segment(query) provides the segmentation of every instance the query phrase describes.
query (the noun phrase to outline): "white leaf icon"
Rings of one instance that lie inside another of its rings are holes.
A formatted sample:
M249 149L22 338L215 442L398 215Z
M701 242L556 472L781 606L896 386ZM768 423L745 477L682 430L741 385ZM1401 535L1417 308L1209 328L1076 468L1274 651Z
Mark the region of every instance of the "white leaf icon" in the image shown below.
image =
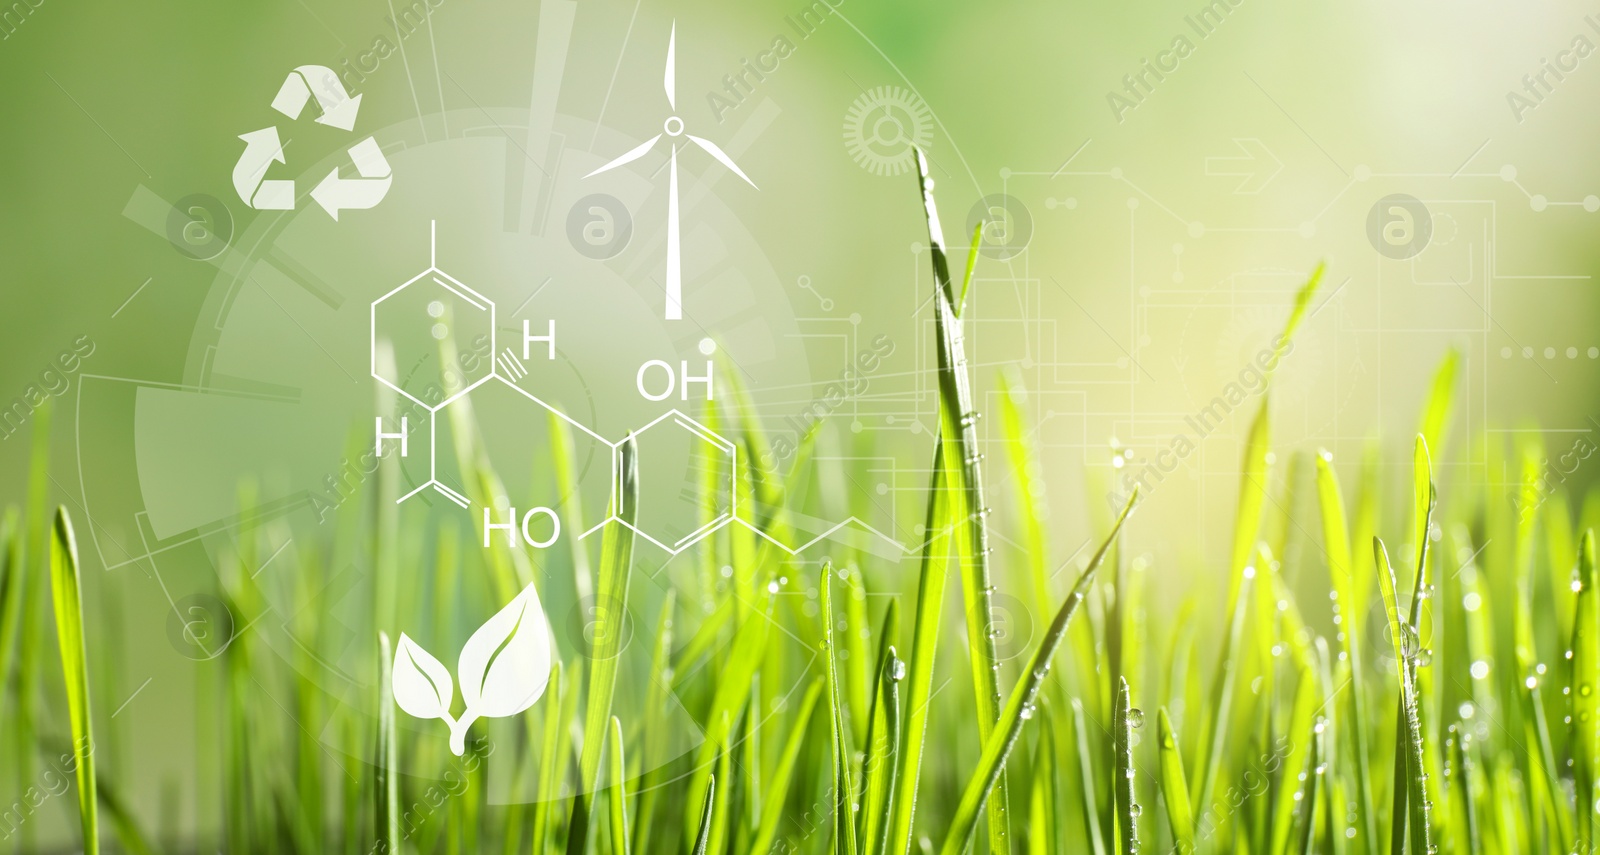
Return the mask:
M515 715L529 708L544 692L549 676L551 655L547 622L534 587L529 585L503 609L492 617L469 638L462 651L458 666L458 674L467 708L463 721L476 717L502 717Z
M424 719L449 718L449 710L453 700L453 683L446 667L402 632L394 657L393 674L393 696L399 707L412 716Z

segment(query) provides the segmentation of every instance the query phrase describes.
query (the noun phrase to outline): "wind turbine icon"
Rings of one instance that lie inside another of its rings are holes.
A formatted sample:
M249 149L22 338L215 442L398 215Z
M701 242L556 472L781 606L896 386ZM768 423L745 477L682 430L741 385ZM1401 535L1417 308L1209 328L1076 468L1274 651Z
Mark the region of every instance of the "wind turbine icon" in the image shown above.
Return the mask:
M663 136L671 138L670 171L668 200L666 290L666 320L677 320L682 318L679 206L677 155L679 148L676 138L682 137L702 149L755 189L754 183L720 147L706 139L685 133L684 121L675 114L665 120L663 132L588 174L585 178L603 173L636 160L648 153ZM675 21L669 39L663 84L669 105L675 112Z

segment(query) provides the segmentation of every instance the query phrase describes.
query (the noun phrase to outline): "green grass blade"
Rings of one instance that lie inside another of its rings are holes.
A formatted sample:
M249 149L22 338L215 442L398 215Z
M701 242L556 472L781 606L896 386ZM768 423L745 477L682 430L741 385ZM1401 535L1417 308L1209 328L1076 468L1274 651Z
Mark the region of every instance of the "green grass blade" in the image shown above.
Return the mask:
M1351 744L1363 843L1368 848L1375 847L1377 839L1376 815L1368 749L1367 705L1363 659L1365 649L1361 644L1365 603L1358 599L1354 576L1355 567L1350 548L1350 534L1345 515L1341 488L1329 452L1324 451L1317 456L1316 475L1325 549L1338 624L1337 635L1341 653L1350 668L1350 690L1348 701L1351 719L1358 724L1351 728Z
M1326 262L1321 262L1316 266L1297 292L1282 333L1274 342L1274 358L1270 365L1267 373L1269 378L1290 348L1293 336L1306 316L1310 303L1319 286L1326 269Z
M24 535L19 526L19 516L15 507L8 507L0 521L0 686L10 686L21 637L22 611L25 606L28 576L23 561L23 547ZM4 712L7 696L0 692L0 712Z
M707 780L697 831L691 851L691 855L707 855L713 823L713 817L716 789L716 778L713 774Z
M726 841L730 819L731 795L736 786L731 777L733 748L726 740L716 746L716 771L707 784L707 794L714 796L708 848L711 853L727 852ZM718 732L732 737L735 723L724 713ZM715 779L730 783L719 789L714 786Z
M1400 686L1400 693L1397 706L1396 767L1392 840L1397 845L1403 838L1399 828L1407 826L1413 852L1430 853L1428 842L1431 836L1429 806L1424 793L1424 778L1423 737L1417 715L1417 699L1413 677L1414 654L1405 634L1411 631L1401 618L1393 569L1382 541L1374 537L1374 559L1378 569L1380 586L1390 631Z
M634 543L633 528L638 510L637 445L631 436L619 446L618 495L613 497L612 514L617 518L608 523L604 531L596 592L597 603L589 661L588 698L584 722L584 737L580 760L580 810L584 810L592 797L607 725L610 717L624 633L622 627L625 620Z
M1029 823L1029 855L1053 855L1059 848L1059 838L1056 773L1054 760L1056 752L1053 733L1053 715L1048 708L1040 721L1040 735L1033 759L1032 790L1030 794Z
M1354 600L1362 616L1358 621L1358 629L1365 631L1367 607L1371 602L1377 571L1373 565L1370 547L1373 537L1377 535L1383 489L1380 476L1381 460L1381 447L1375 439L1364 444L1361 456L1354 509L1350 519L1351 527L1351 548Z
M1600 787L1600 706L1600 638L1600 600L1597 601L1594 532L1588 529L1583 535L1579 551L1576 605L1573 628L1571 675L1569 681L1569 694L1573 704L1572 746L1578 822L1576 838L1580 841L1595 841L1595 806Z
M19 618L17 649L17 684L14 723L8 722L8 728L15 737L15 791L23 794L35 782L34 750L39 735L37 716L43 704L45 657L41 654L48 644L42 624L48 607L43 601L43 590L33 594L33 584L19 587ZM49 560L51 515L48 506L50 487L49 460L53 403L47 396L34 416L29 457L29 476L23 521L26 531L20 566L44 568ZM37 836L35 825L23 826L19 843L24 848L32 847Z
M1420 421L1419 431L1429 448L1442 451L1445 433L1453 407L1460 362L1460 352L1452 347L1446 354L1436 371Z
M1019 735L1026 720L1034 714L1036 698L1071 619L1083 601L1092 579L1137 501L1139 492L1135 489L1114 525L1054 618L1043 639L1030 658L1022 677L1010 695L995 731L985 743L977 766L966 784L941 850L941 855L960 855L971 843L983 803L994 790L1005 762Z
M1304 734L1309 747L1304 771L1300 775L1302 782L1298 795L1298 822L1293 853L1297 855L1309 855L1313 850L1317 820L1320 814L1317 809L1325 768L1325 727L1321 721L1315 721L1309 731L1296 731ZM1308 673L1304 679L1314 682L1314 678Z
M706 615L682 649L671 672L673 688L681 688L681 681L689 679L697 662L715 648L721 641L721 635L735 615L736 607L733 598L724 598L710 614Z
M1308 737L1313 731L1315 715L1321 704L1317 690L1317 681L1312 670L1306 669L1301 672L1291 711L1288 733L1292 734L1289 752L1283 760L1283 768L1292 773L1312 768L1317 764L1307 764L1313 749ZM1273 853L1286 853L1289 848L1297 806L1300 811L1310 811L1311 805L1302 798L1297 802L1290 793L1303 787L1286 786L1280 790L1273 804L1270 847L1267 851ZM1291 781L1286 775L1285 782Z
M376 839L380 851L396 853L400 852L398 777L396 726L392 688L392 666L393 660L390 641L387 634L380 630L378 655L380 675L376 700L378 715L374 761L375 775L374 799Z
M1014 516L1019 527L1019 541L1037 603L1051 602L1048 580L1048 551L1043 528L1048 514L1037 451L1025 428L1024 408L1026 392L1011 372L1002 372L1000 376L1000 409L1003 441L1011 471L1010 483L1014 489L1015 501Z
M649 851L657 802L661 796L667 751L664 716L651 714L644 717L641 740L644 771L637 815L634 820L634 850L642 853ZM666 709L672 680L671 656L676 589L668 589L661 608L656 639L651 661L651 684L648 690L645 709L653 712Z
M960 317L963 312L974 276L982 242L982 232L984 223L980 220L974 227L972 240L965 268L961 287L953 303L956 316Z
M1537 755L1529 760L1537 762L1540 781L1535 791L1541 791L1555 820L1557 836L1555 842L1565 852L1573 851L1574 821L1568 806L1566 787L1557 766L1551 737L1539 688L1536 681L1528 690L1526 697L1525 713L1531 721L1531 729L1535 737Z
M1434 636L1432 609L1426 609L1429 585L1427 572L1430 553L1430 536L1437 499L1437 492L1431 478L1431 458L1426 438L1420 434L1415 438L1413 453L1413 534L1416 553L1413 593L1407 623L1414 643L1407 663L1415 699L1409 713L1417 722L1413 725L1423 752L1419 768L1423 783L1423 806L1442 798L1442 776L1439 772L1438 748L1435 742L1421 739L1424 732L1420 721L1424 704L1431 691L1432 671L1424 672L1419 669L1419 663L1425 654L1421 646ZM1414 816L1411 821L1414 847L1418 842L1418 821Z
M755 837L747 855L769 855L780 824L784 818L785 803L794 778L794 771L801 754L811 717L824 688L824 680L818 679L810 684L800 704L774 774L770 777L765 805Z
M759 669L765 658L770 629L773 625L771 613L773 595L767 586L761 586L760 593L749 611L749 616L737 631L729 649L728 660L717 679L709 714L711 724L697 754L695 771L691 774L687 792L693 794L705 790L720 752L733 742L733 735L729 729L748 704ZM686 833L693 827L693 815L685 816L682 827ZM693 811L690 802L685 811Z
M882 693L884 709L885 753L878 759L878 766L882 771L881 796L876 793L879 816L875 820L874 834L865 840L871 846L867 855L884 855L887 841L887 825L883 823L892 812L898 795L898 771L896 752L899 742L900 720L900 705L898 685L905 671L904 663L897 657L894 647L889 646L885 666L889 673L885 675Z
M869 656L866 633L860 630L870 625L867 606L868 596L864 574L859 566L850 566L841 574L845 587L844 613L846 625L851 629L844 634L843 648L846 652L845 671L842 688L850 715L849 719L856 743L870 749L866 732L871 720L875 699L871 693L872 669L876 660Z
M1177 733L1171 723L1166 706L1162 706L1158 711L1158 740L1162 793L1166 808L1168 820L1177 855L1192 855L1195 851L1195 821L1189 800L1188 785Z
M1096 782L1092 766L1092 757L1085 716L1081 702L1075 698L1071 702L1076 755L1078 759L1079 787L1081 797L1082 819L1092 855L1105 855L1105 841L1099 819L1100 815L1096 792Z
M1259 531L1262 506L1267 497L1268 450L1270 441L1269 402L1264 394L1260 408L1248 435L1243 454L1240 488L1232 549L1226 612L1229 629L1220 651L1207 712L1210 723L1197 763L1193 802L1201 812L1206 810L1222 764L1222 755L1227 733L1228 716L1236 675L1235 651L1242 633L1246 602L1242 594L1248 579L1251 558Z
M124 798L115 787L102 780L98 786L100 802L105 812L113 831L123 850L131 855L154 855L158 851L146 838L138 823L137 819Z
M1000 712L999 659L993 627L992 583L988 561L987 507L984 498L975 410L965 352L964 335L958 312L959 302L952 285L925 155L918 149L916 158L936 287L934 303L937 335L941 449L946 481L952 489L950 519L954 523L953 556L961 572L970 664L977 703L976 722L980 741L986 744L996 728ZM1009 852L1008 794L1002 769L989 805L990 849L996 855Z
M539 757L540 761L535 799L532 814L532 852L536 855L544 855L548 850L551 834L550 829L552 808L559 796L559 777L561 769L558 763L564 723L562 714L566 707L563 701L562 664L557 660L552 666L543 701L545 720Z
M78 555L72 524L66 509L62 507L57 510L50 548L50 574L58 645L63 669L76 764L79 811L85 854L99 853L97 780L95 766L89 690Z
M626 812L626 768L621 725L619 719L613 715L609 732L609 777L608 796L611 852L615 855L628 855L629 828Z
M1409 621L1413 629L1420 629L1420 620L1422 605L1425 597L1419 596L1425 589L1426 563L1429 539L1428 535L1436 497L1431 478L1431 459L1425 438L1420 433L1414 441L1413 464L1412 543L1416 551L1415 582L1410 609Z
M1264 397L1248 433L1242 456L1239 495L1231 549L1230 572L1226 613L1230 614L1240 598L1245 576L1245 568L1250 565L1256 548L1260 528L1262 508L1267 498L1269 464L1267 460L1270 448L1270 401Z
M1135 723L1128 682L1123 678L1119 678L1119 689L1116 703L1113 730L1115 762L1114 785L1119 826L1120 854L1125 855L1136 855L1139 849L1139 843L1137 823L1141 810L1137 802L1134 781L1135 773L1131 745Z
M834 762L834 783L835 835L842 855L858 855L853 811L857 801L852 779L850 739L837 671L835 647L835 618L832 603L832 571L830 563L824 562L819 582L823 636L824 673L829 704Z
M1466 841L1465 851L1476 853L1482 851L1480 839L1475 780L1473 780L1475 771L1470 730L1463 721L1452 727L1456 737L1451 741L1453 774L1452 779L1458 786L1457 799L1452 799L1458 804L1462 819L1461 836L1457 839ZM1585 804L1580 797L1579 805Z
M894 640L898 632L898 600L890 600L879 633L879 648L871 691L871 715L866 729L861 779L862 807L858 817L857 840L862 850L869 855L877 855L886 834L886 819L892 815L892 795L888 790L894 779L899 726L898 681L906 667L896 656Z
M907 698L907 716L899 750L902 797L897 800L890 833L888 855L907 855L910 849L934 675L935 657L942 622L941 613L947 582L947 565L941 546L930 534L943 530L948 517L943 468L937 463L942 457L942 439L937 439L923 531L930 533L920 552L916 613L914 619Z
M548 428L553 447L552 452L556 479L560 489L560 511L563 530L569 533L568 542L575 592L580 602L592 597L592 571L588 549L576 534L589 530L588 521L584 519L580 476L576 464L576 455L571 425L553 410L548 414Z

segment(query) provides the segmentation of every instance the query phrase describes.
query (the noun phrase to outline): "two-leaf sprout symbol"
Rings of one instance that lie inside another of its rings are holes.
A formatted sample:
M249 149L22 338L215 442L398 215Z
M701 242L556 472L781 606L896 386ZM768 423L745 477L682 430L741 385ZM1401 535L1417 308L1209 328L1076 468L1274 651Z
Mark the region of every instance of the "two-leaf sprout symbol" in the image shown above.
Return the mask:
M514 716L528 709L542 696L550 676L551 654L548 624L535 590L531 584L475 632L462 648L457 669L466 710L457 719L450 714L455 691L449 670L403 632L393 657L393 693L395 702L404 712L421 719L442 719L450 728L450 748L458 757L464 753L466 732L475 719Z
M682 318L678 176L677 161L678 144L675 140L671 145L667 230L666 293L665 319L677 320ZM683 137L706 152L755 189L755 184L721 148L708 140L685 133L684 121L675 114L665 120L663 133L628 151L585 176L587 178L605 172L643 157L664 135L672 138ZM663 84L670 107L675 111L675 22L670 33Z

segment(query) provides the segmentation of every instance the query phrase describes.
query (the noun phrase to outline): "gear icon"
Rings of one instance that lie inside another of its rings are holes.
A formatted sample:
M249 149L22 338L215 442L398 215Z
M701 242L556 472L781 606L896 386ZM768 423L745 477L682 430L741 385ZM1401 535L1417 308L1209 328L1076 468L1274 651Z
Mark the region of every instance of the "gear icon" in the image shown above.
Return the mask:
M908 172L913 163L912 147L926 149L931 142L932 113L925 102L915 94L898 87L880 86L865 93L854 101L845 117L844 136L847 150L859 166L880 176L900 175Z

